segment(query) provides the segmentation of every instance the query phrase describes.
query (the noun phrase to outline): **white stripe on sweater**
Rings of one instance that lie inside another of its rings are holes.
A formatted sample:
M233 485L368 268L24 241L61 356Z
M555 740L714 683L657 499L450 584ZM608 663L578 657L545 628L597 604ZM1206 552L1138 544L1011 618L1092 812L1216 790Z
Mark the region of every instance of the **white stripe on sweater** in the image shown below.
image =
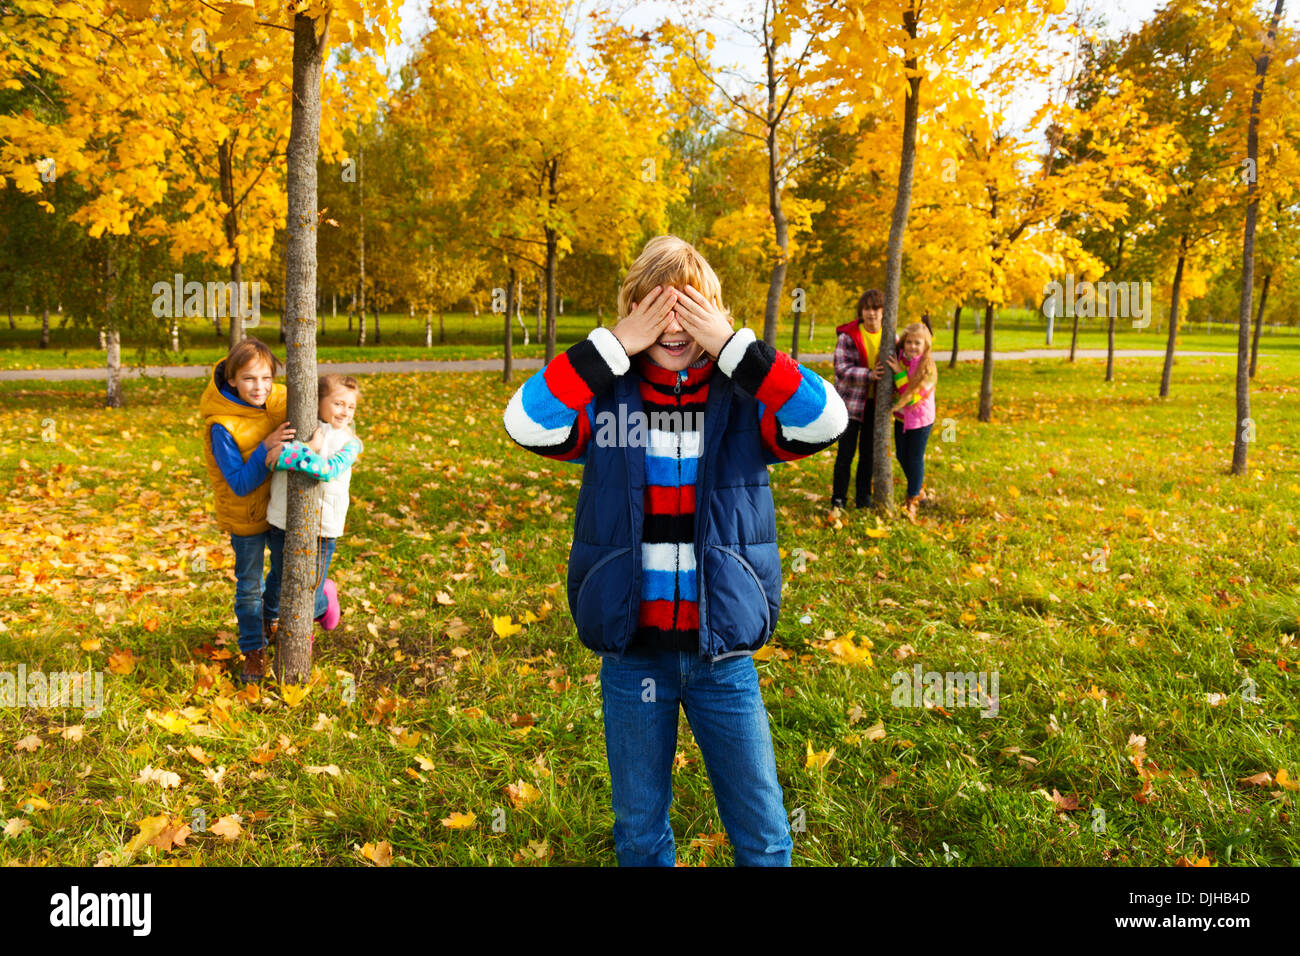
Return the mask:
M650 428L647 450L647 455L674 459L678 458L678 449L680 445L682 458L698 458L700 453L701 437L699 430L676 433Z
M690 571L695 569L694 543L675 544L671 543L642 543L642 561L644 570L665 571Z
M509 435L521 445L537 447L558 446L566 440L572 429L572 425L548 429L542 427L528 415L523 403L523 386L520 386L510 398L504 416L504 424Z
M817 418L803 426L779 425L782 437L788 440L819 444L834 439L843 433L847 428L848 416L847 408L841 396L823 377L817 375L817 380L821 383L824 393L823 400L824 406Z

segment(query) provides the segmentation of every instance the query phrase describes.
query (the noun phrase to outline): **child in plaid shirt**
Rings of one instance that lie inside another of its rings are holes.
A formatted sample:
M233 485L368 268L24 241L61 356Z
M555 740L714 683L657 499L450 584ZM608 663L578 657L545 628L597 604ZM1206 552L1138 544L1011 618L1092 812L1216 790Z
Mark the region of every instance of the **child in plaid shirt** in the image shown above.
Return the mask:
M857 319L837 327L838 336L834 356L835 387L847 407L849 420L847 429L839 440L833 475L832 508L844 508L853 458L857 448L859 461L855 486L855 506L862 508L870 505L873 462L873 430L871 426L875 393L875 383L883 374L883 368L878 366L877 357L879 352L883 309L883 293L871 288L860 297L857 308Z

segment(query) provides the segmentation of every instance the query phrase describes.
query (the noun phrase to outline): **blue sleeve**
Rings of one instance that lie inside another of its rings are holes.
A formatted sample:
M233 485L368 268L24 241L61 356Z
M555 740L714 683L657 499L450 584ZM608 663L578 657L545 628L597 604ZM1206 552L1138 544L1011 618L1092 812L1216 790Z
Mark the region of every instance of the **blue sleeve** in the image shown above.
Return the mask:
M211 430L211 444L214 457L228 485L237 496L246 496L265 482L270 473L265 463L265 447L260 443L246 461L228 430L220 425L212 425Z
M315 453L304 443L296 441L284 445L276 465L277 470L292 470L302 472L322 481L331 481L351 467L359 452L360 444L354 440L349 440L340 451L328 459L323 459Z

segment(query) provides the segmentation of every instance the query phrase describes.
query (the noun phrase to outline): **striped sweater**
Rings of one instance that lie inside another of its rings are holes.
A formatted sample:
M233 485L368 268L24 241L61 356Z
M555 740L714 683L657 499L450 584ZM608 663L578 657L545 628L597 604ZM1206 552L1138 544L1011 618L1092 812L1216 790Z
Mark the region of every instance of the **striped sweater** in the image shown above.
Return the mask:
M597 328L529 379L512 395L504 416L507 433L522 447L552 459L584 463L592 436L603 442L593 411L593 398L635 366L644 413L653 426L646 430L646 480L642 542L642 590L634 647L691 651L698 650L698 599L694 544L695 484L703 433L703 411L715 368L732 378L736 385L758 400L759 429L768 465L809 456L833 443L848 425L844 402L828 382L743 329L734 332L715 362L706 356L689 368L674 372L654 364L643 352L631 360L610 329Z

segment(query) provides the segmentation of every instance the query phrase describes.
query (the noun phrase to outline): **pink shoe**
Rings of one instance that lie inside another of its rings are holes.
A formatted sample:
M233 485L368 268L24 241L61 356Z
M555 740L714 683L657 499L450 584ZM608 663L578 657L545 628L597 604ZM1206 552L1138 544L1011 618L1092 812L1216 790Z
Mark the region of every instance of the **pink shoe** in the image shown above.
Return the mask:
M328 601L327 610L315 620L320 623L325 630L329 631L336 628L341 618L341 610L338 598L336 584L330 579L326 579L323 586L323 592Z

